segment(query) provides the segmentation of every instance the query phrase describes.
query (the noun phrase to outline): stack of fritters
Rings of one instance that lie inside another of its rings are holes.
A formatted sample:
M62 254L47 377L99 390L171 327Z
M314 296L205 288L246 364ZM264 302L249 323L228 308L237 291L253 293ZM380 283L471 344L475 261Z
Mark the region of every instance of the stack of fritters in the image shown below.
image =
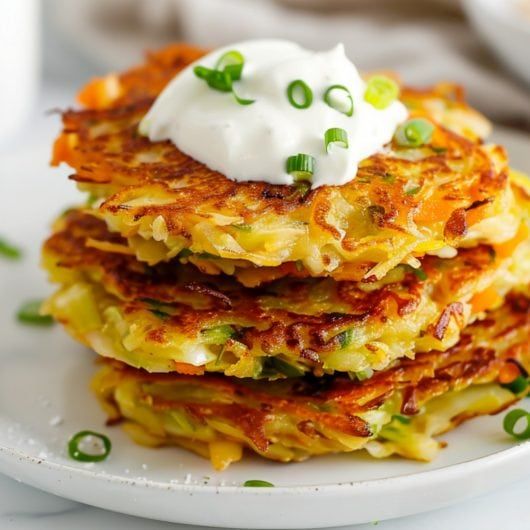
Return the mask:
M338 187L281 186L255 182L233 182L180 152L171 142L153 143L138 133L138 124L166 83L203 52L180 44L150 55L144 65L123 74L93 81L79 93L84 109L63 113L64 130L55 143L53 162L70 164L79 187L90 194L89 205L64 213L44 247L42 262L59 288L45 307L75 337L107 359L92 385L112 421L123 419L125 427L138 442L149 445L179 444L209 458L219 470L241 457L244 446L268 458L288 462L330 452L346 452L364 447L377 458L395 453L418 459L431 460L440 446L432 437L473 416L500 411L520 397L509 383L530 368L529 317L530 241L529 237L530 197L524 177L509 170L504 149L481 141L490 129L485 119L466 105L455 86L441 85L423 92L402 87L401 99L414 117L427 117L436 125L431 143L419 148L405 148L391 142L383 151L362 162L355 180Z

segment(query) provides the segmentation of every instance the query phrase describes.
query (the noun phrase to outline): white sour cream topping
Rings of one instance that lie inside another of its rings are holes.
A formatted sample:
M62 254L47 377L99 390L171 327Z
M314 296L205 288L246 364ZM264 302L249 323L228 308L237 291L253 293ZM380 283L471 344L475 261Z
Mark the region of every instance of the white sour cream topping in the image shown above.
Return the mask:
M346 56L342 44L326 52L309 51L292 42L276 40L255 40L234 44L209 54L180 72L162 92L140 124L140 131L152 141L170 140L183 152L235 181L263 181L273 184L293 184L293 177L285 171L287 157L301 153L311 155L316 161L312 182L313 187L343 184L354 179L359 162L379 151L392 137L398 124L407 118L407 110L401 102L395 101L383 110L378 110L364 100L365 85L356 68ZM238 50L245 59L241 80L234 82L234 90L239 97L256 100L252 105L239 105L231 93L221 92L211 88L194 74L193 67L199 65L214 68L219 58L228 50ZM348 88L353 98L354 110L353 116L349 117L326 104L323 99L326 89L337 84ZM303 80L313 91L313 102L309 108L299 109L292 106L287 97L287 87L293 80ZM337 127L347 131L349 145L347 149L333 143L327 153L324 142L325 130Z

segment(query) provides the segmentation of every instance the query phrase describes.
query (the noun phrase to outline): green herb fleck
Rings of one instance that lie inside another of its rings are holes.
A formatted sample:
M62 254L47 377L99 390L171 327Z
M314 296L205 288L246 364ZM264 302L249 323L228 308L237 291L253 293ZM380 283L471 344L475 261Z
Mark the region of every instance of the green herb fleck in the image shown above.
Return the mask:
M405 193L407 196L411 196L415 195L421 190L421 186L419 184L418 186L411 188L405 191Z
M189 249L187 248L183 248L177 255L177 258L180 259L188 257L194 253Z
M267 481L261 480L248 480L244 482L243 486L246 487L274 487L274 484L271 483Z
M229 339L233 337L237 333L231 325L220 325L211 328L202 330L201 335L205 344L215 344L222 345Z
M172 316L168 313L159 309L150 309L149 311L155 316L163 320L165 320L171 317Z
M506 432L515 438L519 440L526 440L530 438L530 414L526 410L522 409L514 409L509 412L504 418L503 423L503 427ZM517 424L524 418L525 427L521 430L516 430Z
M298 368L278 357L266 357L263 362L261 376L273 375L277 375L279 373L288 377L299 377L303 376L303 371Z
M94 194L90 193L87 199L87 201L86 203L88 207L93 207L96 202L99 198L99 197Z
M105 460L111 452L112 446L110 439L104 435L96 432L85 430L74 435L70 440L68 444L68 452L70 457L75 460L82 462L99 462ZM99 440L102 446L103 452L99 454L93 454L82 451L79 446L84 439L90 437Z
M432 151L433 151L438 154L442 154L446 152L447 152L448 149L445 147L443 147L431 146Z
M529 384L528 379L520 375L509 383L503 384L501 386L509 390L513 393L517 395L522 393L527 389Z
M424 269L421 267L416 268L409 265L402 265L402 266L405 270L405 271L413 273L420 281L426 281L428 278L428 276Z
M53 318L49 315L41 315L40 310L42 304L42 300L33 300L25 303L21 306L17 313L17 318L21 323L35 325L48 326L53 324L54 322Z
M22 256L22 252L21 250L5 240L0 237L0 256L13 260L19 260Z
M197 253L196 256L201 259L218 259L219 257L219 256L206 252L200 252L202 253Z
M411 420L409 417L403 415L397 414L396 414L392 416L392 420L398 421L398 422L403 424L406 425L410 424Z
M242 223L243 224L232 224L231 226L243 232L251 232L252 230L252 229L251 225Z
M373 371L371 368L367 368L367 369L355 372L356 377L359 381L363 381L369 379L373 376Z
M350 345L353 339L354 331L353 327L348 329L338 334L337 337L339 341L341 348L341 349L345 348Z

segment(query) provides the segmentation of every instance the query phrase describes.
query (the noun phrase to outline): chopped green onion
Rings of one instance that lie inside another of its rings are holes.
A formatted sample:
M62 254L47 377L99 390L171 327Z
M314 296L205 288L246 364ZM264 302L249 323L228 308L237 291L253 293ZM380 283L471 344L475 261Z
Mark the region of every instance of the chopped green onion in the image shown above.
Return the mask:
M448 149L445 147L443 147L431 146L431 150L436 153L438 154L442 154L446 152L447 152Z
M304 372L286 361L277 357L267 357L264 362L262 368L262 376L272 372L271 376L279 373L288 377L301 377L304 373Z
M86 203L88 207L92 208L98 199L98 196L92 193L90 193L87 199L87 201Z
M195 66L193 70L195 75L199 78L205 80L207 80L213 70L209 68L203 66L197 65L199 66Z
M426 281L428 278L428 276L424 269L421 267L416 268L406 264L401 266L407 271L405 272L410 272L414 274L420 281Z
M143 297L145 298L140 298L140 301L151 305L157 308L161 306L165 305L165 302L153 298Z
M261 480L248 480L244 482L243 486L246 487L274 487L274 484L271 483L267 481Z
M292 106L298 109L304 109L309 107L312 103L313 99L313 95L312 91L308 85L302 80L298 79L290 83L287 88L287 95L288 99Z
M515 438L519 440L525 440L530 438L530 414L523 409L514 409L507 414L504 418L503 423L503 427L506 432ZM526 426L523 430L515 430L517 423L524 418Z
M244 106L249 105L255 103L256 100L252 99L246 99L239 96L234 92L236 91L232 91L234 97L239 104Z
M232 78L229 72L216 70L199 65L199 66L194 67L194 72L197 77L206 81L209 87L222 92L232 92Z
M350 345L353 339L354 333L354 328L350 328L346 330L337 335L341 348L341 349L345 348Z
M208 329L202 330L201 334L203 338L203 342L206 344L223 344L229 339L235 335L235 329L230 325L220 325Z
M202 259L219 259L219 256L213 254L208 252L202 252L196 254L196 257Z
M33 300L25 303L21 306L17 313L17 318L20 322L25 324L40 325L50 325L54 322L53 318L49 315L40 315L40 309L42 304L42 300Z
M150 305L151 307L147 309L155 316L160 319L165 320L173 316L165 310L170 304L155 299L147 298L142 298L141 301Z
M252 230L252 229L251 225L242 223L240 224L232 224L231 226L243 232L251 232Z
M515 394L519 394L525 391L528 387L529 383L527 379L523 376L519 374L514 380L509 383L502 384L501 386L509 390Z
M303 181L310 181L314 172L315 162L314 157L300 152L299 154L291 156L286 160L286 172L293 176L294 182Z
M411 196L415 195L421 190L421 186L419 185L405 191L405 194L409 196Z
M386 76L381 75L377 75L372 77L368 80L364 96L365 100L378 110L382 110L386 108L398 98L399 94L399 86L394 80Z
M165 320L171 317L172 316L168 313L159 309L149 309L149 310L152 314L158 318Z
M294 192L289 198L297 196L303 199L310 192L311 188L311 182L309 181L295 181L293 184L294 190L295 188Z
M387 173L387 172L381 176L382 180L387 183L391 184L395 183L396 179L396 176L390 173Z
M344 114L349 117L353 116L354 109L354 105L352 96L348 88L342 85L331 85L325 92L323 98L326 104L335 110ZM345 100L338 98L339 94L343 96Z
M188 257L194 253L189 249L187 248L183 248L177 255L177 259L178 257L179 259Z
M434 129L434 125L429 121L423 118L416 118L407 121L398 128L395 134L395 139L398 145L405 147L419 147L430 142Z
M240 80L245 60L243 55L239 52L235 50L231 50L223 54L218 60L214 68L219 71L223 71L228 73L233 81Z
M367 369L355 372L356 377L359 381L363 381L369 379L373 376L373 371L371 368L367 368Z
M425 281L428 279L428 275L426 273L423 268L419 267L417 268L411 267L412 271L420 281Z
M329 152L329 146L331 143L335 143L339 145L344 148L348 148L348 137L347 133L344 129L340 128L330 128L325 132L324 139L325 146L326 152Z
M206 81L209 87L222 92L232 92L237 103L241 105L248 105L253 104L255 100L241 97L237 95L233 88L233 82L241 79L244 63L244 58L242 54L234 49L223 54L217 62L214 69L199 65L194 67L193 71L197 77Z
M224 92L232 92L232 83L233 79L227 71L221 71L213 70L210 74L207 80L208 86L216 90Z
M403 415L397 414L396 414L392 416L392 420L395 420L405 425L410 424L411 420L409 417Z
M5 239L0 239L0 256L13 260L17 260L22 257L22 253L20 249L9 243Z
M97 462L105 460L111 451L112 445L110 439L105 435L92 431L87 430L83 431L80 431L71 438L68 444L68 451L71 458L81 462ZM87 438L93 438L98 440L101 442L103 451L98 454L87 453L81 450L79 446Z

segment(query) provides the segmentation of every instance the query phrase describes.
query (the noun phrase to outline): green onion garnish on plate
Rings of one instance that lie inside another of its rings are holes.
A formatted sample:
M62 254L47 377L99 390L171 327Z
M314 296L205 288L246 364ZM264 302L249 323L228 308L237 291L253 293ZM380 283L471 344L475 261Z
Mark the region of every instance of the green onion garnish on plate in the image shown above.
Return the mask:
M364 96L365 100L378 110L382 110L386 108L398 98L399 94L399 85L392 79L383 75L377 75L372 77L368 80Z
M324 139L325 146L326 152L329 152L329 147L331 143L337 144L341 147L348 149L348 136L347 131L341 128L330 128L325 132Z
M40 311L42 303L42 300L32 300L23 304L18 311L16 315L19 322L26 324L37 325L44 325L42 326L52 325L54 322L53 318L49 315L42 315Z
M515 438L519 440L525 440L530 438L530 413L529 413L523 409L514 409L506 414L503 421L503 427L506 432ZM516 430L516 426L524 418L524 428Z
M288 99L292 106L298 109L305 109L311 106L313 99L313 95L312 91L308 85L302 80L298 79L290 83L287 88L287 95Z
M405 147L419 147L428 143L431 141L434 130L434 125L429 121L423 118L416 118L407 121L399 126L395 134L395 139L398 145Z
M299 154L291 156L286 160L286 172L293 176L294 182L305 181L311 181L315 165L315 159L310 155L299 153Z
M267 481L261 480L248 480L244 482L243 486L246 487L274 487L274 484L271 483Z
M326 104L335 110L344 114L349 117L353 116L354 110L354 105L352 96L348 88L343 85L331 85L325 92L323 98Z
M85 430L79 432L72 437L68 443L68 452L70 457L75 460L82 462L99 462L105 460L111 452L112 445L110 439L105 435L89 430ZM95 451L89 453L80 448L80 444L90 444Z
M22 251L4 239L0 238L0 256L9 259L14 260L19 260L22 256Z

